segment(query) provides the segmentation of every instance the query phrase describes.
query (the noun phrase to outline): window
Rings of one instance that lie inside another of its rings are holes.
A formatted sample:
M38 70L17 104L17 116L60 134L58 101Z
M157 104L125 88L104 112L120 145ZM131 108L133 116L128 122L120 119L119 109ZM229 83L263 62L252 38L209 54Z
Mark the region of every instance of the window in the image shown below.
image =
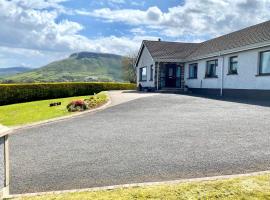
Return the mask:
M228 74L236 74L238 73L237 69L238 71L238 57L236 56L232 57L230 57L229 60L229 67Z
M208 78L217 78L216 69L218 65L218 60L210 60L212 61L207 61L206 72L206 73L205 77Z
M147 81L147 67L142 67L144 68L140 68L140 81Z
M170 67L168 72L168 76L171 77L173 76L174 72L174 68Z
M270 74L270 51L265 51L267 52L261 52L260 55L260 59L259 74Z
M192 79L196 79L197 77L198 64L196 63L192 64L190 64L189 67L189 78Z
M153 81L153 75L154 71L153 66L152 64L150 67L150 81Z

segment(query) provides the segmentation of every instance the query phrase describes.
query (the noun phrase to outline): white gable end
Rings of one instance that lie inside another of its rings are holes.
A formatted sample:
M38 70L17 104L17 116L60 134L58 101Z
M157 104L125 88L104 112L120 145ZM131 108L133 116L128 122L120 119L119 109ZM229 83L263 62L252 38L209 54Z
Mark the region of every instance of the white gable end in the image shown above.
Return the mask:
M153 74L155 74L155 63L151 55L146 47L145 47L143 48L142 49L141 55L140 57L137 64L137 85L141 84L142 87L155 87L154 82L154 77L151 81L151 66L153 66L154 72L153 70ZM146 81L141 81L140 78L140 69L146 67L147 74L147 78Z

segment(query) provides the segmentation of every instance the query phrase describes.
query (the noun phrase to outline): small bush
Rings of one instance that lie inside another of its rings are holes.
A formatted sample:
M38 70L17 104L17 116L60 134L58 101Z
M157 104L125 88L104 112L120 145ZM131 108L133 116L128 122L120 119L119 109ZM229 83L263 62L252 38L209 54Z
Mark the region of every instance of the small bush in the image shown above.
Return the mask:
M0 84L0 105L4 105L16 103L26 102L40 100L69 97L76 96L93 95L94 93L98 93L102 91L113 90L131 90L136 89L136 85L128 83L115 83L103 82L105 83L97 82L81 83L46 83L24 84Z
M88 105L85 101L81 100L77 100L73 101L67 105L67 108L69 112L83 111L88 109Z
M108 96L106 92L101 92L101 93L91 96L88 98L84 100L77 100L73 101L67 105L67 108L69 112L83 111L89 109L95 108L107 102L109 97Z

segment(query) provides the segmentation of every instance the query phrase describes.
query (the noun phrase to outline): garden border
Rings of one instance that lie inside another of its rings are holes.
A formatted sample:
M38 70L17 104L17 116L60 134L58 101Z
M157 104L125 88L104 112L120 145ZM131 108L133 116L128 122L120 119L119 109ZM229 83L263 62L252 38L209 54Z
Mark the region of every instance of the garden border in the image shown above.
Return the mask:
M67 116L59 117L51 119L38 122L28 124L19 126L14 126L9 128L13 131L18 130L29 128L30 128L47 124L52 123L69 119L77 117L83 115L91 113L98 112L98 111L106 109L111 103L111 98L108 92L106 91L104 92L107 92L108 100L107 102L99 107L92 109L81 112L78 112Z
M182 179L169 181L153 182L136 183L130 184L115 185L111 186L99 187L88 188L82 189L75 189L71 190L55 191L45 192L33 193L17 194L13 195L9 195L5 198L15 198L30 197L48 195L71 194L69 193L85 192L106 191L118 189L122 189L140 187L152 186L167 185L173 185L183 183L190 183L206 181L210 181L225 180L235 178L248 177L262 175L266 174L270 174L270 170L266 171L264 171L249 173L244 174L226 175L219 176L205 177L200 178Z
M20 126L10 127L2 126L0 123L0 138L4 137L4 187L0 189L0 199L2 199L9 198L10 194L9 193L10 178L9 151L9 135L14 134L12 133L16 134L12 131L17 130L24 129L42 125L51 123L65 120L69 119L86 114L97 112L106 109L111 103L111 98L108 92L104 91L107 92L108 100L107 102L99 107L82 112L75 113L70 115L56 118L38 122Z

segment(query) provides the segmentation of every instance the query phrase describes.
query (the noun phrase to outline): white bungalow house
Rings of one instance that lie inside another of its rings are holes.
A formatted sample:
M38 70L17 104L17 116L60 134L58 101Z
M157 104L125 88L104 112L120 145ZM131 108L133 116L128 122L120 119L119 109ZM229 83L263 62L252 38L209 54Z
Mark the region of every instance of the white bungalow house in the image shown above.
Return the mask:
M158 91L172 89L181 91L185 88L195 93L220 95L238 97L245 97L270 98L270 20L269 21L253 26L213 39L200 43L188 43L157 41L143 41L135 63L137 70L137 86L143 89Z

